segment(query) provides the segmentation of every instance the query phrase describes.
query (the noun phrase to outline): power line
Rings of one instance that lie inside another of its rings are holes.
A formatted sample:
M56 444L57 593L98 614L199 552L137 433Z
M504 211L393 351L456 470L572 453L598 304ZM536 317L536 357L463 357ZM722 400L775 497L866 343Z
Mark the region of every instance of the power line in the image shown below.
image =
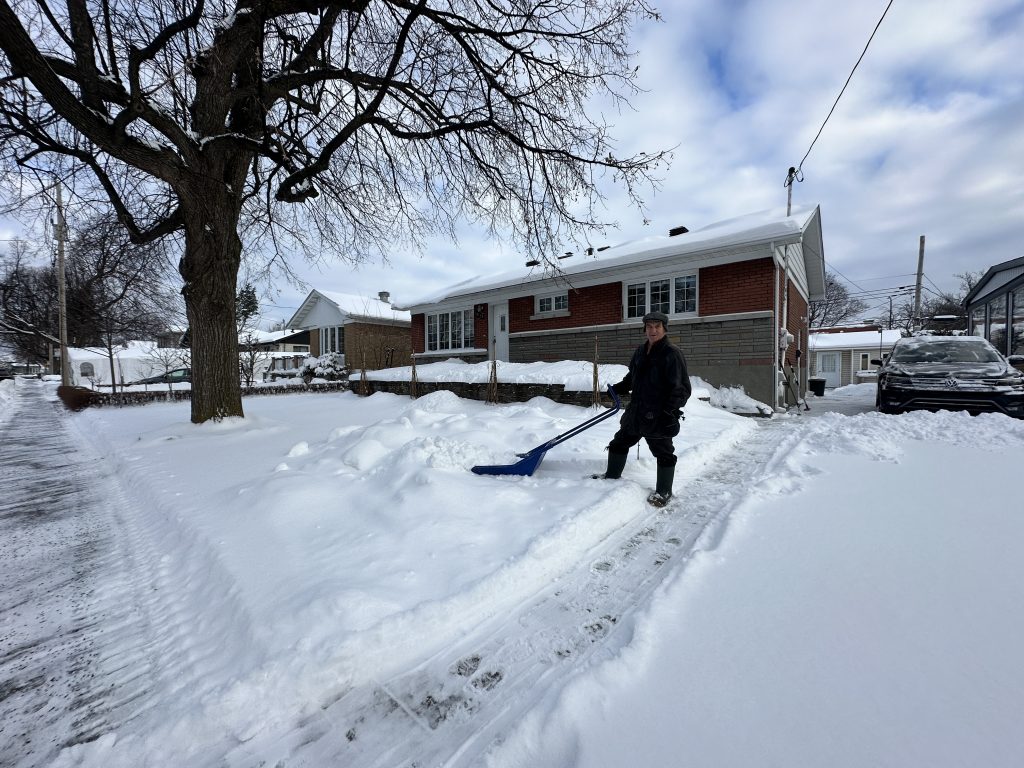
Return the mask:
M858 285L851 280L842 273L833 265L826 268L830 271L834 272L845 280L851 285L860 290L864 290L862 286Z
M834 111L868 49L872 41L894 0L890 0L871 34L863 50L852 69L833 105L800 163L796 168L790 168L789 174L786 181L785 186L791 186L793 180L802 181L802 167L816 142L823 132L824 128Z
M861 278L859 279L861 282L883 280L884 279L892 279L900 277L906 277L915 276L917 273L905 273L893 275L870 278Z

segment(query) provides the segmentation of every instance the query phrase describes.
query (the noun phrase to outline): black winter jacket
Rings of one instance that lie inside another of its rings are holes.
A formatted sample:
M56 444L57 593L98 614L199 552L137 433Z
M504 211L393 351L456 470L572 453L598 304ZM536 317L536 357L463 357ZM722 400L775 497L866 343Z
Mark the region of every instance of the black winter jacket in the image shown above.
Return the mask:
M646 341L635 351L630 361L627 376L613 388L620 394L632 393L631 400L620 421L621 426L631 432L646 437L672 437L678 434L681 411L692 392L685 359L681 351L669 342L667 338L661 338L648 353Z

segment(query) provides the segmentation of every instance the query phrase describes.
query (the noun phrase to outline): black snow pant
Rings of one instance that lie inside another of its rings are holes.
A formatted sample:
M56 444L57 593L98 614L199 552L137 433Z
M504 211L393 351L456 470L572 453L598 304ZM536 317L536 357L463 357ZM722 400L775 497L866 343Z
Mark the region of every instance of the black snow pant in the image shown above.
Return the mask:
M671 467L675 466L677 462L672 437L645 437L622 426L613 437L608 447L609 453L627 455L630 448L637 444L643 438L656 459L658 466Z

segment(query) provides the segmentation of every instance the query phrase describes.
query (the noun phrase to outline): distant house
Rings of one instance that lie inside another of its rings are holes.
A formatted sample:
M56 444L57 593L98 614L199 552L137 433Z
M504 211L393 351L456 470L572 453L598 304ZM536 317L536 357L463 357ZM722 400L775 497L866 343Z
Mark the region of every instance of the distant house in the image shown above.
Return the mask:
M412 313L412 349L424 362L458 356L471 362L492 358L520 362L592 359L597 339L601 361L625 363L641 339L640 318L650 310L659 310L670 316L669 337L684 350L691 373L715 385L742 386L751 397L778 406L786 395L779 378L780 363L801 365L800 385L805 386L807 355L797 362L796 350L807 350L808 302L824 296L824 264L820 209L815 206L786 215L779 210L718 223L692 232L680 226L667 235L595 250L564 260L560 275L530 268L464 282L444 291L405 304Z
M1004 355L1024 355L1024 257L992 266L965 298L964 303L968 313L970 334L986 338Z
M167 328L167 329L154 335L159 348L181 348L181 343L186 333L186 328Z
M309 354L316 357L331 351L342 354L348 367L353 370L363 368L373 370L406 364L411 356L409 312L395 308L391 303L389 292L380 292L376 298L312 290L289 321L287 327L309 331Z
M852 328L839 328L817 329L809 336L810 362L810 376L824 379L826 388L834 388L851 384L864 383L876 380L876 366L870 363L872 359L879 359L891 352L894 344L903 335L899 329L881 329L872 325Z
M310 353L310 334L309 330L286 329L277 331L246 330L239 335L240 351L244 359L247 353L258 350L259 354L252 361L252 372L253 380L275 380L279 378L290 378L296 376Z
M110 386L112 382L119 386L143 378L159 374L178 367L185 367L186 357L177 357L173 349L161 348L156 341L130 341L123 345L114 345L112 358L104 347L89 347L85 348L71 347L67 349L69 364L68 371L70 384L82 386Z

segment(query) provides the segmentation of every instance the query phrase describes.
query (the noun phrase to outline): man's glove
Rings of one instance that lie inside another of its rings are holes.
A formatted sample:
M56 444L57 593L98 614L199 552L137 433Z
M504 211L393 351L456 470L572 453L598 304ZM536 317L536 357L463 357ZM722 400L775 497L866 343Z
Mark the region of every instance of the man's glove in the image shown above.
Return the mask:
M619 383L612 385L613 391L620 396L628 394L630 390L629 386L627 385L625 381L620 381Z

